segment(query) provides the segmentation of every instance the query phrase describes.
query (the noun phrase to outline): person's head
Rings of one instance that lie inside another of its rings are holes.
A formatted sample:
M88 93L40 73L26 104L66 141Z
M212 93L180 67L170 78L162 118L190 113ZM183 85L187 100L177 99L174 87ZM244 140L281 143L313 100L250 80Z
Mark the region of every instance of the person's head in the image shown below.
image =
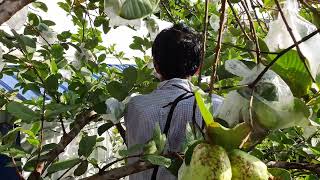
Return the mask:
M157 72L161 75L161 80L166 80L174 78L187 78L195 74L198 70L200 63L202 54L200 36L192 29L183 24L176 24L170 28L162 30L157 36L153 44L152 49L152 54L155 68Z

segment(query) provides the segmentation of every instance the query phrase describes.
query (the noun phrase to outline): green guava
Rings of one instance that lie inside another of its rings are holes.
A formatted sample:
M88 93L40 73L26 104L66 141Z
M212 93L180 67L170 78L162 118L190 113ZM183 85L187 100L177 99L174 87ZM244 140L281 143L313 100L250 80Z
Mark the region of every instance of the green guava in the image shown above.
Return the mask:
M220 146L216 145L212 145L205 143L201 143L195 147L190 164L189 166L183 164L179 171L179 175L178 179L181 180L231 180L232 174L231 167L227 152Z
M245 152L235 149L237 150L232 150L229 154L229 158L231 163L232 169L232 180L268 180L270 175L265 164L257 158Z

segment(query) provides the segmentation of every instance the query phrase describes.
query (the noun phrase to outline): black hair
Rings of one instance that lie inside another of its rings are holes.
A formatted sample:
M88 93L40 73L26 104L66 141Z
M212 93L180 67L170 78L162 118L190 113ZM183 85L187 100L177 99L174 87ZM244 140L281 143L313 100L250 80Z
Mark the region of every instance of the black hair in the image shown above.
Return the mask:
M154 61L155 65L162 76L166 80L174 78L185 78L194 75L197 71L199 67L201 59L202 54L201 47L201 43L199 34L189 27L181 23L174 25L170 28L162 30L157 36L153 44L152 49L152 54Z

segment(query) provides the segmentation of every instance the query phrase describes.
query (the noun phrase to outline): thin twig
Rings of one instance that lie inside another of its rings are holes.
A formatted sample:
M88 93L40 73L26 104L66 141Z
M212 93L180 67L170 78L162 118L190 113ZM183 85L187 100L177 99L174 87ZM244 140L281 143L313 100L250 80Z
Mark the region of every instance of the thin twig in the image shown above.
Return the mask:
M252 0L249 1L249 2L251 6L254 13L254 15L258 23L258 24L263 32L266 34L267 33L264 29L261 23L261 19L259 18L255 9L255 7L252 1Z
M156 165L154 165L148 162L144 162L138 161L138 162L128 165L117 168L116 168L103 172L103 174L100 174L98 173L94 175L83 179L84 180L112 180L119 179L126 176L147 170L156 167Z
M21 173L21 172L18 167L16 163L14 158L12 157L11 156L12 163L16 171L16 173L20 180L24 180L24 178Z
M198 82L197 84L199 87L202 79L202 69L205 58L206 52L207 35L208 27L208 20L209 0L206 0L205 3L205 13L204 20L203 25L204 23L202 38L203 36L202 49L202 55L200 64L199 68L198 77Z
M297 41L293 33L291 28L288 23L286 19L279 3L278 0L275 0L275 4L276 4L278 8L283 21L284 22L287 29L295 45L296 43L297 45ZM305 67L309 75L313 82L316 82L306 62L306 58L302 53L301 49L300 48L298 44L296 47L296 48L301 60Z
M320 175L320 166L319 164L305 163L289 162L285 162L279 161L281 162L272 161L267 163L267 166L273 168L281 168L290 170L293 169L304 170L308 170L313 172L317 174L318 175Z
M59 180L63 178L63 176L64 176L73 168L75 167L71 167L68 169L58 178L56 179Z
M257 77L252 83L248 85L251 88L253 88L261 79L266 72L275 64L277 60L289 51L301 43L308 40L309 39L316 35L320 32L320 28L306 36L296 43L283 50L269 63Z
M212 67L213 67L210 84L210 90L209 94L211 95L213 87L213 84L216 79L217 68L220 61L219 56L220 58L221 47L222 37L222 33L224 29L224 24L226 4L226 0L222 0L221 3L220 15L219 28L218 41L215 50L215 54L214 61Z
M100 173L104 171L111 166L116 163L127 159L137 157L141 157L141 154L137 155L134 155L121 158L113 161L107 164L103 167L100 169Z
M249 23L250 23L250 27L252 34L253 35L256 47L256 51L257 61L258 64L261 63L260 50L259 43L255 28L253 23L252 18L248 9L248 6L246 0L244 1L240 1L248 17Z
M241 30L245 36L249 41L252 41L250 37L248 35L243 27L237 14L231 2L229 1L231 0L227 0L229 6L232 12L235 19L239 26Z

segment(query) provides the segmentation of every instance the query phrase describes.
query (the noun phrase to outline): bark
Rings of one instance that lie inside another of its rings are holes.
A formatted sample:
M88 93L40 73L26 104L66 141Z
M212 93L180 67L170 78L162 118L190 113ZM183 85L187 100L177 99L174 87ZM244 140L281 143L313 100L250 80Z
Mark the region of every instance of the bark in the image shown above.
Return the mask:
M1 25L8 20L17 12L24 7L30 3L34 1L34 0L0 0L0 25Z
M130 165L124 166L117 168L112 169L99 174L99 173L89 177L82 179L83 180L112 180L119 179L126 176L147 170L155 167L155 165L150 164L152 163L144 162L137 162Z
M88 110L81 113L76 117L73 128L71 129L69 133L63 135L61 139L56 148L50 151L46 156L46 164L44 170L57 158L59 154L63 152L66 147L79 133L83 128L86 125L96 118L97 116L96 112Z
M272 161L268 163L267 162L267 166L273 168L281 168L289 170L291 169L308 170L313 172L317 174L318 175L320 175L320 165L318 164L304 163L288 162L278 161L280 162Z

